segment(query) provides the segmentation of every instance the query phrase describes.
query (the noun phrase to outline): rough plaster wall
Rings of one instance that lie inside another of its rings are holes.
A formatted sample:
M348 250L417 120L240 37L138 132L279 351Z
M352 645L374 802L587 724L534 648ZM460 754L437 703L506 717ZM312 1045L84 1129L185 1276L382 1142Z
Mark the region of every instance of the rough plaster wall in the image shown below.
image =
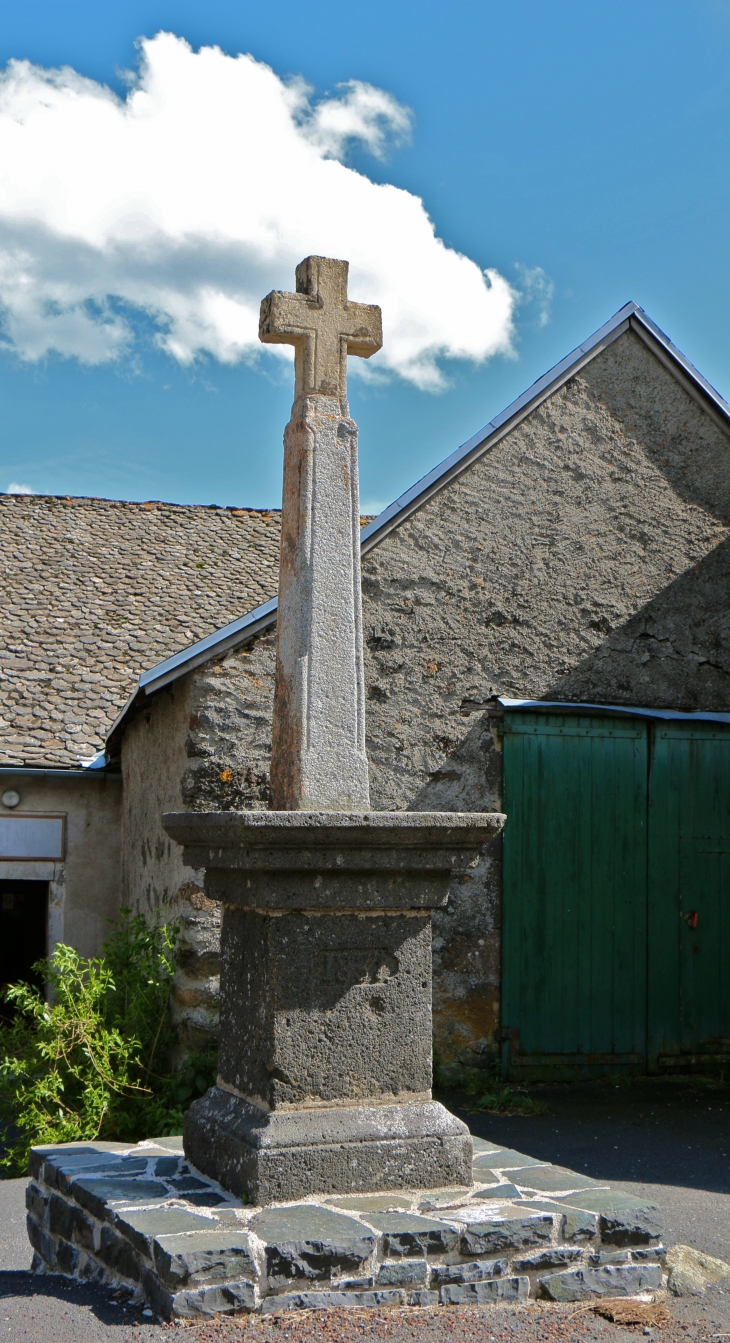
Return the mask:
M167 905L182 885L195 875L182 863L181 850L165 833L161 821L163 812L183 809L181 782L186 761L185 746L190 715L190 677L185 677L159 692L135 718L124 735L121 757L123 780L123 848L122 889L124 905L146 915Z
M66 854L63 863L18 862L6 861L0 863L0 878L18 880L45 880L49 881L48 952L60 941L72 944L83 957L96 956L109 930L109 923L118 913L120 901L120 849L122 788L120 781L101 776L87 779L4 775L1 789L15 789L22 799L16 813L0 808L2 815L37 813L66 814Z
M488 453L380 543L362 562L371 799L375 809L489 810L501 806L500 714L489 698L498 694L678 707L730 709L730 629L728 623L730 488L729 441L633 333L621 337ZM275 636L271 633L192 675L191 712L182 790L185 806L201 809L267 806ZM467 881L454 882L448 907L434 917L434 1025L443 1060L482 1063L497 1051L499 1032L501 845L496 840Z
M364 621L367 640L366 686L374 805L385 807L472 809L501 805L501 770L498 721L477 711L493 694L714 709L730 708L730 618L727 614L730 502L730 442L633 333L626 333L459 478L387 537L363 562ZM498 1044L500 841L478 874L452 891L449 907L434 918L434 1004L437 1035L444 1058L475 1062Z
M176 920L180 927L178 966L172 990L172 1018L178 1029L179 1054L207 1045L216 1029L219 991L220 909L203 892L203 874L184 866L181 848L167 837L161 823L163 812L187 808L182 786L187 759L188 732L194 720L191 707L194 685L190 675L155 695L127 729L122 743L122 768L124 785L122 890L124 905L147 916Z
M125 733L122 756L125 785L125 902L148 915L160 909L180 924L178 967L173 988L172 1015L177 1026L180 1054L206 1046L217 1032L220 965L220 906L203 893L203 875L184 866L180 848L166 836L159 819L165 810L204 810L259 809L267 807L276 634L261 636L252 646L206 665L157 694Z

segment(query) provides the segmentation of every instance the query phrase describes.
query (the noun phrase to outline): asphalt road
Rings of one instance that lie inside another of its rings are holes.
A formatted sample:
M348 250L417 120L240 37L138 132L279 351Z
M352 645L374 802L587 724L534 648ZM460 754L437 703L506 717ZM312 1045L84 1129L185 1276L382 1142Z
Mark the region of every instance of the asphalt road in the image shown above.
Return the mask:
M547 1102L547 1114L528 1118L471 1113L469 1098L453 1094L442 1097L479 1136L610 1181L613 1185L655 1200L664 1212L667 1246L679 1241L730 1261L730 1089L714 1090L684 1083L642 1081L625 1088L602 1084L532 1088L532 1094ZM157 1324L113 1301L107 1293L55 1277L38 1277L28 1273L31 1255L24 1230L24 1180L0 1181L0 1343L159 1343L177 1332L189 1343L273 1343L351 1343L355 1339L409 1343L414 1339L445 1343L536 1343L575 1339L577 1343L625 1343L642 1336L642 1329L617 1326L584 1311L572 1318L574 1308L537 1304L506 1311L500 1307L388 1312L309 1313L302 1318L287 1316L265 1322L256 1317L191 1326ZM702 1299L670 1303L676 1324L652 1333L666 1343L717 1343L730 1337L730 1294L712 1290Z
M528 1094L547 1103L547 1113L537 1116L497 1116L469 1112L468 1097L450 1095L449 1104L468 1124L475 1135L609 1182L614 1186L657 1202L664 1215L666 1244L683 1243L730 1262L730 1087L716 1088L684 1081L643 1079L626 1086L595 1084L533 1087Z

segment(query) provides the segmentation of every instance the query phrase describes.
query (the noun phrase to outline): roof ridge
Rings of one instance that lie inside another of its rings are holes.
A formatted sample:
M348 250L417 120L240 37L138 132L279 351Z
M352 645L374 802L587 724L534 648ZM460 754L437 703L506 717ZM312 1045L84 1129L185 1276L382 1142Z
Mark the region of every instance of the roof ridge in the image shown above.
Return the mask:
M730 435L730 406L639 305L633 300L626 303L605 323L538 379L480 430L400 496L361 531L361 548L363 555L393 529L506 434L540 402L553 393L582 367L627 330L636 330L657 355L656 344L661 348L663 361L693 396L699 389L703 407L721 421ZM277 599L273 598L217 631L151 668L140 676L137 690L118 717L107 740L117 731L138 695L150 695L185 672L251 637L273 624L276 618Z
M133 500L117 499L105 496L79 496L63 494L12 492L0 492L0 502L7 504L11 501L24 503L37 502L50 502L70 504L82 504L86 503L103 504L116 507L143 508L158 507L185 510L200 510L220 512L247 513L261 515L281 513L281 507L265 506L259 507L235 504L229 505L194 503L182 503L164 500Z

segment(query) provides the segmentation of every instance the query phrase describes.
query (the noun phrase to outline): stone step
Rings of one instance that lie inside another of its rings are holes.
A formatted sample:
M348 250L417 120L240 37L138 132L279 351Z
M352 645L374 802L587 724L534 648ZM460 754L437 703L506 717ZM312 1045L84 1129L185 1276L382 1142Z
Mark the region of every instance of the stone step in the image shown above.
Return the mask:
M133 1300L145 1300L162 1318L200 1318L223 1314L351 1307L423 1306L520 1301L532 1296L567 1302L652 1291L662 1287L664 1255L658 1207L565 1169L475 1140L474 1185L451 1189L310 1198L264 1208L247 1206L190 1166L179 1139L162 1138L131 1147L107 1143L73 1144L33 1149L27 1197L28 1233L35 1252L33 1268L126 1289Z

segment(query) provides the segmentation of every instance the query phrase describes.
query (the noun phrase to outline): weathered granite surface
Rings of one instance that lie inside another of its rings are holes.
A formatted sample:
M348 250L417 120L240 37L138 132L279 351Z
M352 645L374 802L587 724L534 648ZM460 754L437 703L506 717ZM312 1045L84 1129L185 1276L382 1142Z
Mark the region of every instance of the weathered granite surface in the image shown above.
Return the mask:
M566 1301L658 1290L664 1284L660 1213L655 1206L594 1183L586 1194L584 1176L560 1171L557 1181L572 1188L545 1201L540 1190L554 1168L474 1138L475 1160L472 1182L457 1188L303 1199L267 1207L244 1204L189 1165L179 1139L164 1138L130 1147L112 1143L76 1144L33 1150L27 1195L28 1227L36 1271L58 1273L121 1287L165 1318L197 1318L222 1314L350 1307L421 1306L520 1301L530 1296Z
M219 1084L191 1106L185 1118L185 1152L194 1163L232 1191L261 1203L298 1198L307 1194L441 1186L468 1182L471 1168L471 1140L467 1128L431 1098L431 975L430 910L446 902L450 878L476 862L483 845L502 829L501 814L293 812L182 813L165 816L166 832L183 845L183 861L205 871L206 892L223 900Z
M371 356L382 347L382 321L379 307L352 302L347 296L348 262L311 255L296 267L296 293L271 292L261 303L259 336L263 342L292 344L295 349L295 399L284 437L284 472L277 633L277 664L271 764L271 789L274 809L368 811L370 806L365 734L357 430L347 404L347 355Z

